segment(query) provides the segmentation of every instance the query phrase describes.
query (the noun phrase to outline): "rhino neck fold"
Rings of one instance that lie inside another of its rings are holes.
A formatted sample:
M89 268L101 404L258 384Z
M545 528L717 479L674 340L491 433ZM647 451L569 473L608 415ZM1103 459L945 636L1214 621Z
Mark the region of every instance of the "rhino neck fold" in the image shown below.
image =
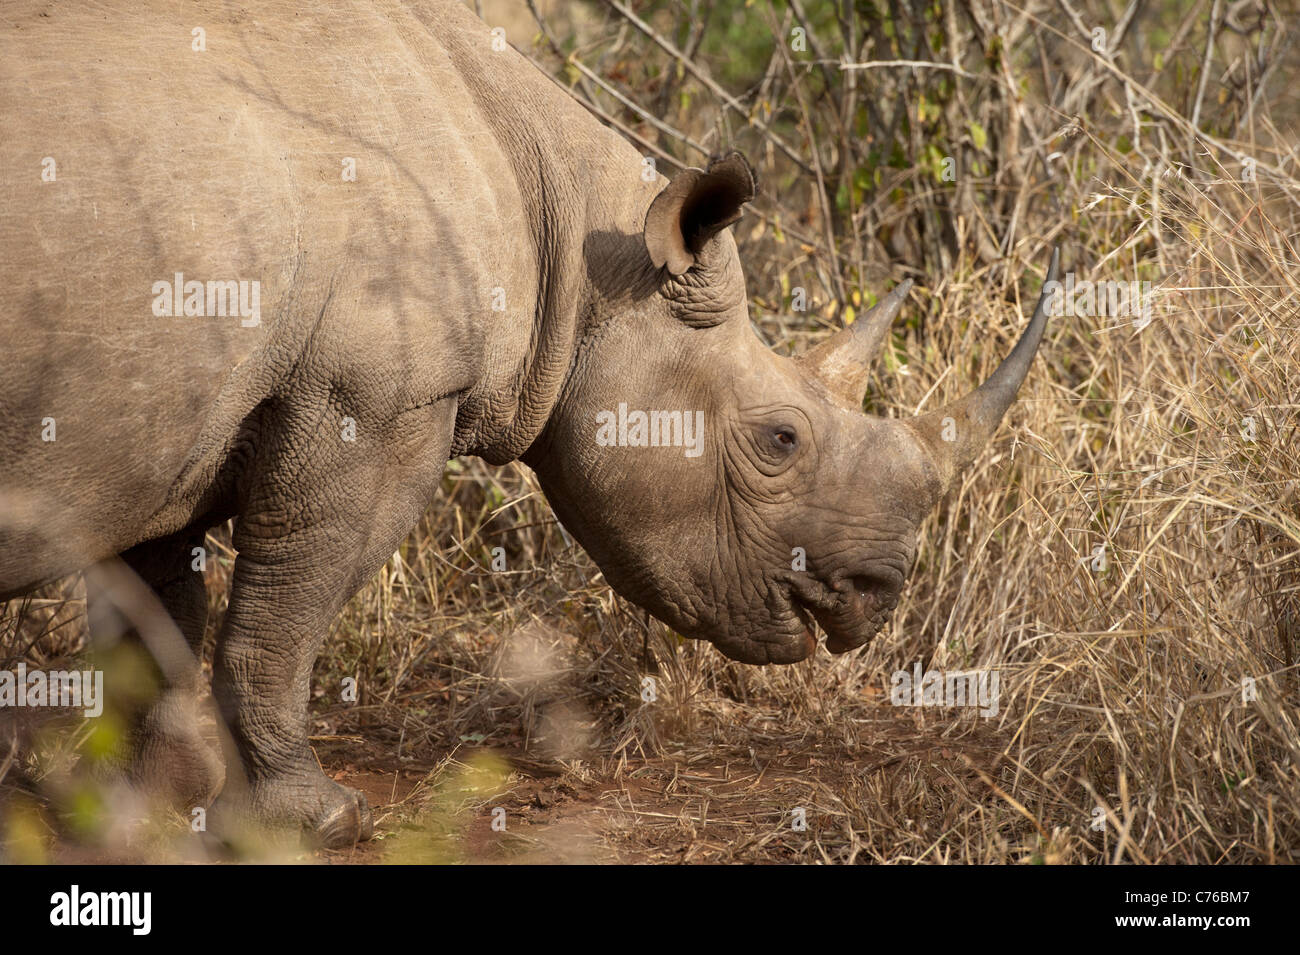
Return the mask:
M538 439L565 389L594 294L588 279L584 245L595 224L640 230L622 195L606 196L600 189L611 182L637 183L642 157L518 54L487 57L458 31L433 31L463 79L478 112L513 174L526 226L518 241L528 244L531 275L506 277L518 287L534 285L536 292L529 317L513 319L532 323L525 338L515 333L508 349L493 341L481 349L484 357L477 383L460 397L452 455L472 454L498 465L517 459ZM476 335L492 335L493 315L476 324ZM632 185L627 192L642 192Z

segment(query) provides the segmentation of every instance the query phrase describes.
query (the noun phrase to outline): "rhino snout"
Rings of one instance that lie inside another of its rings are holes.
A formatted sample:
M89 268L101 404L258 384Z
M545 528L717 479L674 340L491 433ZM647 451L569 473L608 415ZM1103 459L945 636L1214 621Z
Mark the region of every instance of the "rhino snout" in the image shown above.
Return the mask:
M881 630L899 601L903 584L893 576L866 571L840 576L829 584L816 580L803 582L792 589L792 602L805 622L810 616L827 636L826 645L830 653L841 654L865 645Z

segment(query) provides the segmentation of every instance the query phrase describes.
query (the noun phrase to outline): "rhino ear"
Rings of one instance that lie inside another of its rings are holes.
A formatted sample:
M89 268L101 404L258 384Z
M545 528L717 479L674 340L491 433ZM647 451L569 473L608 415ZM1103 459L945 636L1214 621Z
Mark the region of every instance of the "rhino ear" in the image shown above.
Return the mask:
M651 204L646 217L644 234L646 247L656 268L667 267L672 275L681 275L696 263L698 255L717 233L740 219L744 204L752 200L757 192L756 175L740 152L733 151L711 159L706 170L690 168L678 174Z

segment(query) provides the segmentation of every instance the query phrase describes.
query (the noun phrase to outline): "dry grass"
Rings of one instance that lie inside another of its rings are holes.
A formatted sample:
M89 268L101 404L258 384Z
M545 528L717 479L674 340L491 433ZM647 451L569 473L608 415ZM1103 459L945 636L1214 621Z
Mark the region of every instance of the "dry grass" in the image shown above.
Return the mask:
M700 159L685 142L741 141L769 187L739 234L758 328L779 350L799 350L855 300L909 274L919 283L871 391L871 412L905 416L940 405L989 373L1020 330L1053 244L1080 279L1153 282L1156 304L1150 325L1108 316L1054 318L1030 378L991 447L923 528L918 569L890 627L860 654L777 669L747 669L673 635L613 595L590 560L562 534L526 468L452 461L440 503L340 619L316 675L319 753L330 770L383 787L379 843L332 860L492 860L1267 863L1300 861L1300 513L1297 384L1300 380L1300 215L1294 98L1258 81L1287 50L1271 20L1254 32L1210 31L1205 3L1163 49L1135 39L1140 21L1109 54L1092 55L1077 27L1093 22L1088 5L976 3L934 25L950 37L943 57L973 75L936 88L942 70L870 71L873 88L778 48L743 101L770 129L744 122L693 72L653 71L671 59L611 4L586 24L567 74L578 92L664 155ZM960 144L965 180L943 185L921 158L929 142L913 111L914 165L879 168L880 180L839 210L835 185L871 147L837 140L835 117L869 94L884 113L936 95L939 129L983 129ZM889 706L888 675L917 663L941 669L996 668L1002 678L999 715ZM10 656L45 662L80 648L75 596L3 607L0 636ZM40 807L42 767L27 737L10 764L0 737L0 784ZM806 13L760 3L737 14L783 37ZM701 40L662 13L651 27L679 44L707 78ZM546 35L569 42L565 24L551 19L537 45L510 39L565 76ZM876 27L855 21L872 59L939 57L871 43ZM609 97L592 76L640 104L656 124ZM789 312L791 287L810 289L814 311ZM358 677L358 703L337 703L343 677ZM218 612L228 562L208 574ZM983 57L992 36L1012 52L994 64ZM491 807L507 808L507 834L490 829ZM828 58L844 43L813 31ZM496 546L505 548L507 571L489 570ZM1241 155L1258 159L1255 179L1243 178ZM645 677L654 676L655 701L642 700ZM1204 85L1197 70L1208 47L1211 67ZM799 169L774 136L815 171Z

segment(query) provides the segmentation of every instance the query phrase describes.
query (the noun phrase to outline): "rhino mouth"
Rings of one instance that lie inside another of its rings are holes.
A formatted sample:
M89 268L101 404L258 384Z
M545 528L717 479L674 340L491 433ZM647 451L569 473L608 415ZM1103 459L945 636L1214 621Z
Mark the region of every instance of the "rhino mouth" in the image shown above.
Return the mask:
M839 578L829 585L813 578L792 582L789 597L794 612L812 634L814 620L818 629L826 635L826 647L833 654L842 654L865 645L883 628L899 599L899 590L883 579L870 574L858 574Z

